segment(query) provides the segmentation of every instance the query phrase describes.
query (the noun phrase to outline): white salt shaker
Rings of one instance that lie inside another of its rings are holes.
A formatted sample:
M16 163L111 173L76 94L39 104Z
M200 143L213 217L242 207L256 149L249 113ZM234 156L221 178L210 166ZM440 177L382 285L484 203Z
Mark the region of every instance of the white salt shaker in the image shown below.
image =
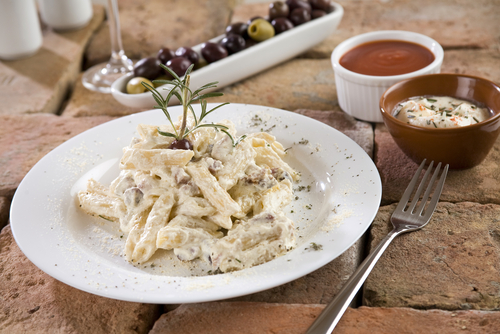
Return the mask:
M35 0L0 0L0 59L7 60L12 60L27 57L37 52L42 44L42 35L36 7Z
M91 0L38 0L41 18L44 23L56 30L71 30L81 28L88 24L93 14L92 4Z

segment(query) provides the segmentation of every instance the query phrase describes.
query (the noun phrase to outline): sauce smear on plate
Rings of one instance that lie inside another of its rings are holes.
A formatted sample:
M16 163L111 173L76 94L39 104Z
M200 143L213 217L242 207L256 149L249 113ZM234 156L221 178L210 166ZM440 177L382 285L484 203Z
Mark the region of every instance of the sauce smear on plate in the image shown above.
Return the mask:
M425 67L432 63L435 58L432 52L424 46L415 43L397 40L384 40L365 43L358 46L345 53L340 59L340 65L349 70L360 74L376 76L389 76L405 74L416 71Z

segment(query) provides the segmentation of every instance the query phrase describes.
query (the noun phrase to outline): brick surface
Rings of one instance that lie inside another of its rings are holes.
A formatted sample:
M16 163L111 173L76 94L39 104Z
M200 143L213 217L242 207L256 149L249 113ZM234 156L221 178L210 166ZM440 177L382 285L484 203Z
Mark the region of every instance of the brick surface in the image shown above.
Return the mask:
M6 226L0 234L0 298L1 302L0 311L0 333L16 334L21 333L104 333L148 333L159 313L161 306L119 301L97 296L75 289L56 280L41 271L28 260L17 246L11 232L10 226Z
M469 309L496 310L500 309L500 206L492 204L483 205L475 203L466 202L455 204L440 202L429 224L420 230L399 236L392 242L371 273L364 286L363 305L378 307L411 307L419 309L428 309L435 308L447 310ZM373 249L390 230L389 216L395 210L395 204L381 208L372 226L370 248Z
M10 206L10 201L8 198L4 197L0 197L0 229L7 225L9 216Z
M219 90L224 93L224 96L209 99L213 102L231 102L263 105L288 110L304 109L323 110L339 110L334 79L334 75L330 61L325 59L318 60L304 59L294 59L264 71L238 83Z
M21 115L17 116L9 115L0 115L0 166L0 196L12 197L16 189L20 182L29 170L45 155L50 151L68 139L92 127L113 119L110 117L91 117L78 119L69 117L57 116L49 114L40 114L36 115Z
M312 273L286 284L261 292L242 297L234 298L235 301L259 302L274 303L301 304L328 304L335 296L359 265L363 259L364 243L364 238L362 238L337 258L326 265L320 268Z
M278 304L254 303L231 303L223 302L201 304L183 305L177 309L164 315L158 320L150 333L155 334L186 334L194 333L217 334L235 333L242 334L303 334L324 308L319 305ZM461 332L485 334L490 333L497 333L500 325L500 312L470 311L449 312L440 310L423 311L406 308L372 308L362 307L358 309L348 309L334 330L333 334L393 334L428 333L453 334Z
M374 136L372 126L370 123L356 120L355 118L339 110L326 111L318 110L295 110L295 112L305 115L320 121L340 131L356 142L370 157L373 157L373 146L374 142L373 140Z
M160 48L165 47L176 49L182 46L193 46L206 41L223 33L229 20L231 11L234 6L234 0L211 0L201 2L197 0L121 0L119 4L119 10L123 45L126 55L132 59L138 59L156 54ZM86 67L102 62L108 61L110 56L110 37L108 25L104 24L99 30L91 41L86 51Z
M500 85L500 67L496 65L500 62L500 58L498 50L491 49L481 50L464 50L449 50L445 51L441 73L456 73L477 76L490 80Z
M458 202L463 201L469 201L481 203L493 203L500 204L500 138L499 138L485 160L479 165L470 169L464 170L450 170L447 177L441 198L442 201ZM381 176L383 193L382 200L382 205L398 202L416 170L419 166L408 158L399 148L392 138L384 125L378 124L375 129L375 162Z
M105 94L89 90L84 87L81 81L81 74L76 81L74 89L67 105L64 109L62 113L63 116L81 117L96 116L102 116L102 115L118 117L133 114L147 109L132 108L123 105L116 101L111 94Z
M93 33L102 22L104 18L104 11L102 6L94 6L94 16L87 26L79 30L64 32L55 32L49 29L44 30L42 47L36 54L28 58L11 61L0 62L0 84L2 88L0 92L0 114L53 113L58 113L62 102L70 90L81 70L81 66L83 51Z

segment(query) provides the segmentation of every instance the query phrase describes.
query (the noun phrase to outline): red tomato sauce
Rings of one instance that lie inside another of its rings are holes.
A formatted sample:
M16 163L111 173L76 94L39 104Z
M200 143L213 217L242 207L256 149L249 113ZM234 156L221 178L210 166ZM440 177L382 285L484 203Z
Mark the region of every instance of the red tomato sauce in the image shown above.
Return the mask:
M435 58L433 53L425 47L415 43L396 40L384 40L365 43L358 46L348 51L339 60L340 65L349 70L361 74L375 76L388 76L404 74L416 71L425 67L432 63Z

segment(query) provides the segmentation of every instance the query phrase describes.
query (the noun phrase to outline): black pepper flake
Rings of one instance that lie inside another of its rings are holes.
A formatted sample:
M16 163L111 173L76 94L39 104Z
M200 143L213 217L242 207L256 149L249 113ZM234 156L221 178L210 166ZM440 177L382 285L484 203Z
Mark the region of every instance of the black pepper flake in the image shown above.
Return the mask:
M40 309L40 306L37 306L27 312L30 314L32 314L36 312Z
M301 141L297 142L299 143L297 144L306 145L310 142L306 139L302 138Z

